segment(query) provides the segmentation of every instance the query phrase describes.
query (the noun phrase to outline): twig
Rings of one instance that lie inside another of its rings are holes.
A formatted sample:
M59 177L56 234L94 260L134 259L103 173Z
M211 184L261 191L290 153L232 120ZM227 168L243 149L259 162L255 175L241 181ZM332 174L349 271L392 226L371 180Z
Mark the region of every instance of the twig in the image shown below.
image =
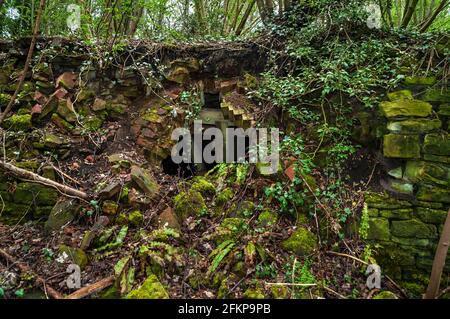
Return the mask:
M115 282L115 278L114 276L110 276L110 277L105 278L91 285L82 288L67 296L66 299L80 299L88 296L96 292L98 292L110 286Z
M57 291L48 285L46 283L45 279L36 274L31 270L29 266L24 263L18 261L13 257L6 252L4 250L0 249L0 256L10 263L16 265L22 273L31 273L35 279L35 282L43 287L45 293L49 295L51 297L55 299L63 299L63 296Z
M11 164L6 162L0 161L0 168L9 172L20 178L34 181L55 188L59 191L64 194L70 195L86 200L88 200L90 197L87 193L80 191L65 185L63 185L52 180L48 179L29 171L22 169Z

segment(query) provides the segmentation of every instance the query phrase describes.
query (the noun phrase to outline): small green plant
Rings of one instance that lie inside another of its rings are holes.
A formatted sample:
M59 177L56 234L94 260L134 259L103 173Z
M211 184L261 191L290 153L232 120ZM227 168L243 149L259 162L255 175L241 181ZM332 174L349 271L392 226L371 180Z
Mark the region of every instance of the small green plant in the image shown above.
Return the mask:
M48 262L52 261L53 257L54 257L54 253L51 249L47 248L43 248L42 251L44 256Z
M369 225L369 219L368 206L365 202L362 211L362 213L360 222L359 233L360 237L364 240L367 239L368 235Z

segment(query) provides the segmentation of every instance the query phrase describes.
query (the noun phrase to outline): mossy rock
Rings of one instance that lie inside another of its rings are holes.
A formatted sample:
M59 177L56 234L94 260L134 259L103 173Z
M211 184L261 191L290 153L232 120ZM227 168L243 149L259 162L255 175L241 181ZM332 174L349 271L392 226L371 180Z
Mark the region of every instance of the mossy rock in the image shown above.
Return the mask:
M430 88L425 93L423 97L423 100L430 102L437 103L441 103L450 102L450 90L446 89Z
M255 205L253 202L249 201L243 201L236 204L232 205L228 211L227 212L227 216L232 217L250 218L254 213L255 211Z
M389 122L387 128L391 133L400 134L416 134L427 133L438 130L442 126L442 122L438 119L408 119L410 120Z
M438 115L443 116L450 117L450 104L442 104L444 105L440 105L438 113Z
M234 192L229 188L227 188L223 190L216 196L215 203L216 206L223 206L228 203L234 196Z
M199 216L207 211L207 207L205 203L204 199L201 194L197 191L193 190L189 190L188 192L182 192L174 198L174 210L179 219L183 221L190 216Z
M396 296L393 292L387 291L382 291L376 295L373 299L399 299L397 295Z
M395 191L396 193L409 195L413 195L414 189L414 188L413 184L401 180L393 179L389 179L388 184L391 190Z
M392 235L397 237L416 238L421 238L426 239L430 238L432 239L437 238L437 231L436 226L432 225L426 224L417 219L410 219L412 220L398 221L392 221L392 225L391 229Z
M144 218L143 214L139 211L134 211L130 213L128 217L129 222L134 226L138 227L139 226L144 222Z
M441 156L450 156L450 135L447 133L440 133L442 134L435 133L427 134L424 139L423 152L431 154Z
M367 192L364 194L365 202L368 204L369 208L384 209L400 209L414 206L409 202L404 200L400 200L393 198L386 194L382 193Z
M406 209L386 210L382 210L379 212L379 216L389 219L406 220L411 219L413 213L413 209L411 208L404 208Z
M420 76L406 76L404 82L407 85L433 85L437 82L436 77L432 76L428 77Z
M406 166L405 173L405 179L414 183L424 182L429 183L445 186L450 186L450 166L448 165L437 163L422 161L408 161Z
M419 219L425 223L436 224L443 224L445 221L447 217L447 211L443 210L439 210L428 208L421 207L417 207L415 210L417 215Z
M369 226L367 239L371 240L375 240L388 241L390 238L389 222L388 219L384 218L369 218Z
M69 200L64 200L59 202L53 207L47 220L45 224L45 231L53 231L58 230L69 223L74 219L79 208L75 200Z
M385 157L392 158L420 158L420 141L419 136L415 135L406 135L388 134L384 136L383 145L383 153Z
M252 288L248 288L243 294L243 298L246 299L265 299L265 297L263 289L259 288L254 289Z
M278 220L278 215L277 213L272 211L273 210L266 209L268 210L264 210L258 217L258 220L259 224L263 227L272 226L276 224Z
M400 117L426 117L432 114L432 105L428 102L417 100L398 100L393 102L385 101L380 103L382 114L386 117L390 119Z
M5 119L3 123L3 126L7 129L14 131L27 131L31 129L32 127L32 121L31 123L32 116L29 114L26 114L22 115L13 115Z
M289 297L289 290L286 286L282 285L271 285L270 290L273 298L276 299L288 299Z
M304 256L309 255L314 252L317 247L317 238L312 232L307 229L303 227L299 227L289 238L281 242L281 246L284 250L295 253L300 256Z
M88 263L88 258L85 252L82 250L78 248L70 247L65 245L61 245L59 249L59 252L63 254L63 253L67 254L67 255L73 263L77 264L81 269L84 269Z
M43 186L43 185L32 183L27 182L23 183L19 183L17 186L13 196L14 198L14 202L19 203L22 205L51 206L54 206L59 196L59 194L55 189Z
M145 281L140 288L132 291L126 296L126 299L169 299L169 295L163 285L161 284L156 275L152 274Z
M91 132L97 131L101 128L104 122L104 120L101 116L95 115L87 115L82 121L82 123L83 127L89 131L93 131Z
M216 187L210 182L203 177L196 177L193 184L192 185L191 189L200 193L204 196L210 195L214 195L216 191Z
M160 188L158 184L151 173L148 171L140 167L136 166L132 166L131 169L131 178L147 196L152 197L153 197L158 193Z
M418 191L416 195L417 199L423 201L435 202L450 203L450 189L448 188L442 188L429 185L425 184L419 186Z
M393 92L387 94L390 101L395 102L395 101L408 100L412 100L414 99L411 91L409 90L402 90Z
M116 215L118 211L119 207L119 206L116 202L108 200L104 202L102 206L102 212L107 215Z

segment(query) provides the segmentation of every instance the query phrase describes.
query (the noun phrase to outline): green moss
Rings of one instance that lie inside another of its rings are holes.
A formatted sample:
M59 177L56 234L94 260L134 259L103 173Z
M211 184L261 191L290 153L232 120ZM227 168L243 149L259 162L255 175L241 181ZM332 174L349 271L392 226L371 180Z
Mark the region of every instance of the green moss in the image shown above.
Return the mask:
M432 134L428 134L425 136L423 148L424 152L427 153L442 156L450 156L450 135L447 133L437 134L439 133L434 133Z
M84 128L90 131L95 131L99 130L102 126L104 122L103 118L99 116L93 115L89 115L83 119L82 123Z
M174 198L174 210L177 216L183 221L190 216L199 216L207 211L207 207L203 198L201 194L197 191L193 190L189 190L189 192L182 192Z
M54 206L59 196L58 192L52 188L46 187L42 185L26 182L24 183L19 183L16 188L14 195L14 202L19 203L23 205L31 205L33 204L37 206Z
M134 211L129 214L128 219L131 224L137 227L141 225L142 224L144 220L143 215L140 211Z
M12 97L11 95L4 93L0 93L0 105L1 109L3 109L7 106L10 101Z
M11 130L16 131L28 131L32 126L31 119L31 115L27 114L23 115L13 115L5 119L3 123L4 127Z
M283 285L272 285L270 288L271 293L274 299L285 299L289 298L289 291L287 287Z
M264 227L269 226L275 225L278 219L278 214L270 210L264 210L258 217L258 221L260 225Z
M115 215L118 211L119 206L116 202L108 200L103 203L102 210L104 214L109 215Z
M214 195L216 191L216 189L214 185L203 177L197 177L192 185L191 190L196 191L200 193L204 196L209 195Z
M420 185L418 191L416 195L417 199L423 201L435 202L450 203L450 189L448 188L442 188L424 184L425 185Z
M424 182L445 186L450 186L450 167L446 165L438 163L429 162L421 161L408 161L406 166L405 173L405 178L413 183Z
M373 299L399 299L395 294L389 291L382 291L376 295Z
M384 136L383 145L383 152L385 157L392 158L420 158L420 143L419 136L415 135L406 135L388 134Z
M289 238L285 240L281 243L281 247L286 250L294 253L300 256L303 256L311 254L317 246L317 239L315 235L307 229L303 227L299 227Z
M417 207L416 209L416 213L419 219L426 223L437 224L442 224L445 222L447 215L447 211L443 210L438 210L429 208Z
M383 218L369 218L369 225L368 234L367 238L370 240L386 240L386 241L390 239L389 222L387 219Z
M423 100L430 102L440 103L450 102L450 90L446 89L430 88L425 93L423 97Z
M384 209L399 209L413 206L410 202L402 200L398 200L387 195L388 194L369 192L364 193L365 198L365 202L368 204L369 208Z
M388 97L390 101L409 100L413 100L413 96L410 90L399 90L401 91L397 91L389 93L388 92Z
M264 299L265 297L264 292L261 288L251 289L253 288L248 288L243 294L243 298L246 299Z
M156 275L152 274L145 281L140 288L132 291L125 297L128 299L169 299L169 295L163 285L161 284Z
M223 190L217 195L217 196L215 200L215 205L218 206L222 206L226 204L233 198L234 194L234 193L231 189L227 188Z
M400 221L392 221L392 225L391 230L393 235L398 237L419 238L425 238L423 239L432 238L437 238L437 228L433 225L426 224L420 221L415 219L410 220Z
M380 211L379 215L384 218L391 219L393 219L406 220L411 218L413 211L414 210L410 208L406 208L404 209L388 210L384 210Z
M436 77L432 76L431 77L415 76L406 76L404 82L407 85L432 85L436 83Z
M159 114L158 116L158 110L156 109L149 109L142 115L142 119L149 122L154 123L162 123L163 121L163 116L162 118Z
M387 128L391 133L404 134L413 134L426 133L437 130L442 126L442 122L438 119L410 119L403 121L396 121L388 123Z
M399 101L391 102L385 101L380 103L380 107L382 112L384 116L390 119L398 117L426 117L432 114L432 105L427 102L422 101L418 100L397 100Z

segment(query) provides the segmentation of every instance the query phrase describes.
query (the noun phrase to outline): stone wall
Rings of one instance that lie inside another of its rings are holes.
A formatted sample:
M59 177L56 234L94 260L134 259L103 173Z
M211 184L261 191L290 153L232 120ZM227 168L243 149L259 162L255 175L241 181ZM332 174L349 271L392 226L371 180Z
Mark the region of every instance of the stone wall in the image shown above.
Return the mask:
M420 285L425 285L430 273L436 247L440 237L450 204L450 138L449 134L450 100L450 91L436 87L434 78L408 77L405 81L405 85L398 91L387 94L389 101L385 101L380 104L380 111L385 121L385 132L382 143L383 160L385 165L385 178L380 182L386 191L382 193L366 193L365 200L368 207L369 223L368 239L370 243L378 244L378 259L388 274L405 282L406 287L418 292L423 291ZM447 258L446 271L450 273L450 258Z

